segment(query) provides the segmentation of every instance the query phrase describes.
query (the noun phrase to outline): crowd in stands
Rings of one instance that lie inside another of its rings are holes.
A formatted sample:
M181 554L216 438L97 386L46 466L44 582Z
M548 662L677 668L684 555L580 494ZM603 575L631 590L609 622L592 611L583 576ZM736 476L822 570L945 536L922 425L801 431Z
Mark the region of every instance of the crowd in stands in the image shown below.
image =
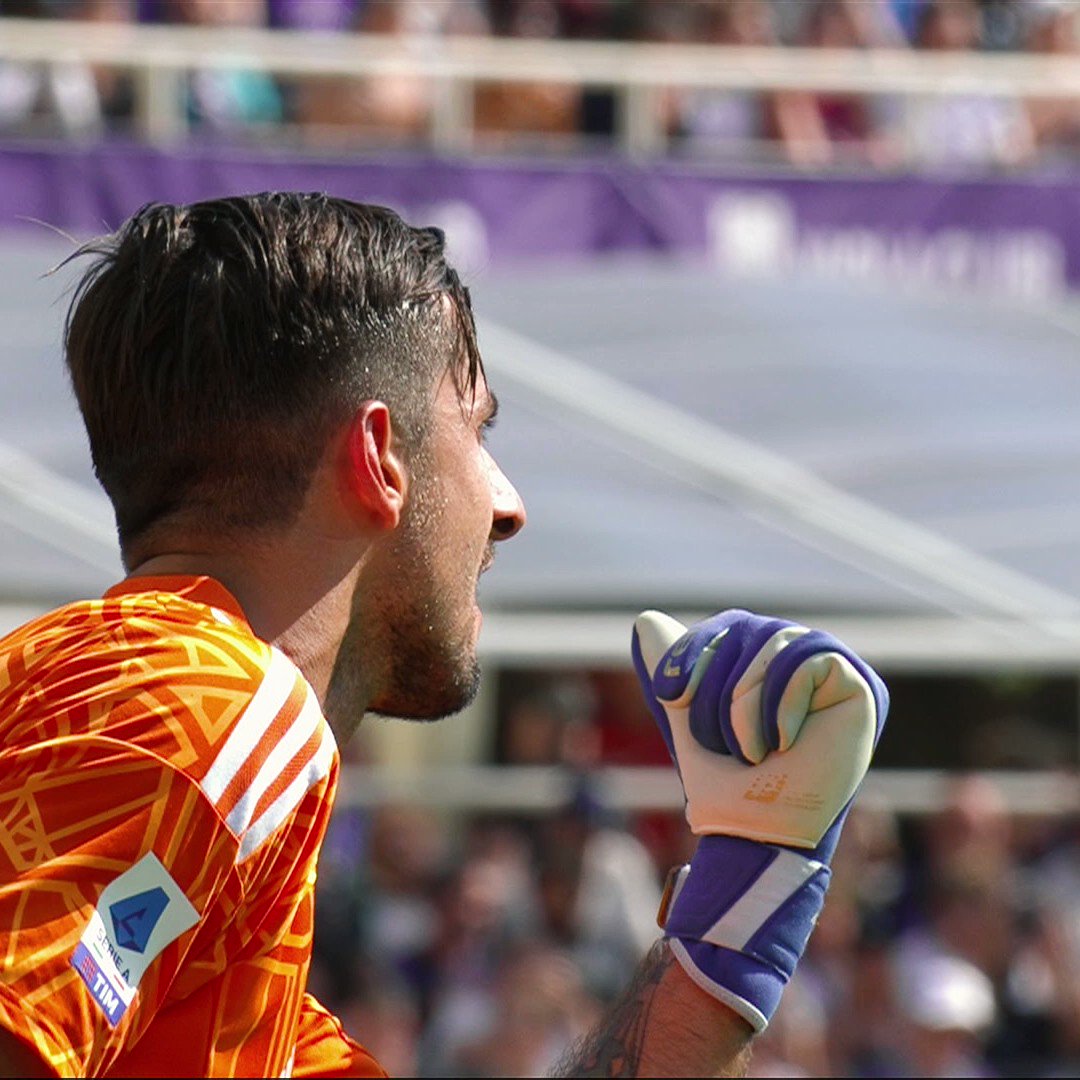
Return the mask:
M1071 56L1079 51L1078 6L1073 0L0 0L0 15L205 26L261 27L343 34L409 35L437 49L439 38L460 35L547 39L854 49L891 48L963 52L1018 51ZM801 91L726 91L672 87L655 95L656 118L671 153L775 161L805 168L923 166L1009 167L1072 154L1080 144L1080 100L1065 98L1025 100L979 93L917 99ZM303 142L352 147L420 145L429 133L438 89L427 78L406 74L376 78L276 78L265 71L191 71L184 88L187 117L194 128L236 136L286 130ZM559 83L489 82L476 85L471 109L476 148L591 148L613 138L619 126L619 96L609 87ZM48 120L69 134L131 129L134 96L131 73L62 63L42 68L9 64L0 67L0 130L21 131Z
M578 779L564 808L532 815L446 814L407 805L337 809L320 869L313 987L396 1076L543 1076L603 1012L657 936L655 912L666 870L690 857L694 841L678 813L619 814L603 804L589 778L591 764L666 761L666 752L641 702L621 702L614 686L590 687L569 676L539 681L535 691L518 697L502 719L495 759L507 764L561 766ZM953 1077L1080 1076L1080 818L1010 814L989 773L957 771L939 807L928 814L899 816L864 792L850 817L837 853L827 904L769 1031L755 1043L751 1076ZM604 710L620 711L620 724Z

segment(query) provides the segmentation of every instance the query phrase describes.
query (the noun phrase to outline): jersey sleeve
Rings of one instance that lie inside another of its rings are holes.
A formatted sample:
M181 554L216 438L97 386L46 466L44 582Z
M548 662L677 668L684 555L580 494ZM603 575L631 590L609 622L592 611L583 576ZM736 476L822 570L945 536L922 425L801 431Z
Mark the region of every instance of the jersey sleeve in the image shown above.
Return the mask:
M301 1011L291 1076L298 1078L319 1077L388 1077L387 1073L368 1051L346 1034L340 1022L310 994L305 994Z
M137 747L98 735L58 738L0 754L0 945L5 960L0 977L0 1023L32 1048L58 1076L82 1076L103 1073L123 1050L133 1045L152 1021L179 970L210 945L242 899L243 887L236 869L237 840L195 781L165 761ZM213 964L204 965L207 978L213 976Z

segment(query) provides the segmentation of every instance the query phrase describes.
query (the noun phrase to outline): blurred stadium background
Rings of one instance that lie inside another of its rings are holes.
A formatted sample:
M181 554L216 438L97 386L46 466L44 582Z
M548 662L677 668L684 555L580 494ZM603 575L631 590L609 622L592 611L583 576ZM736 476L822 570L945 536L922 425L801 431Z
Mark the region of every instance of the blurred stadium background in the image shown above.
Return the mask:
M775 1022L756 1047L754 1076L1076 1076L1080 1070L1080 282L1080 5L1050 0L0 0L0 409L0 630L119 577L110 512L94 482L58 352L70 270L51 272L78 240L115 226L140 205L289 186L391 204L413 222L442 224L473 293L489 375L504 404L493 447L527 502L531 523L485 578L484 690L467 714L435 727L369 720L352 747L321 870L314 988L394 1074L540 1076L600 1011L657 933L653 919L662 874L691 851L675 781L627 666L630 621L646 605L689 618L731 605L766 610L830 628L878 666L894 692L891 723L841 846L826 911Z

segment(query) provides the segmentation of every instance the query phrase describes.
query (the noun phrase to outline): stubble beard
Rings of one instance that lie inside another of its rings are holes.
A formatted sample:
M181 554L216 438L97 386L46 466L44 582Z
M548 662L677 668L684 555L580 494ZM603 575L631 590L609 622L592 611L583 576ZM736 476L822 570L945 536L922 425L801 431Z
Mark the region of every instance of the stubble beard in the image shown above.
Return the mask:
M394 582L383 584L374 597L365 595L358 589L353 601L353 613L338 653L326 698L326 713L336 731L352 731L366 713L419 721L434 721L457 713L469 705L478 693L481 675L470 618L463 618L463 597L475 598L475 584L460 597L440 579L434 559L440 543L438 495L429 490L415 490L393 552ZM460 566L457 572L466 576L471 570Z

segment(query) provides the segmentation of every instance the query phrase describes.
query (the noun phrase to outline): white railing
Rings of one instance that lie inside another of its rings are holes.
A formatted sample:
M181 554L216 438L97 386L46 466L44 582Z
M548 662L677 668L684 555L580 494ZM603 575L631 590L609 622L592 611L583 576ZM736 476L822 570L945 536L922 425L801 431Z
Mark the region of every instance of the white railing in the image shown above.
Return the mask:
M541 82L613 88L619 100L619 132L622 148L635 155L662 150L664 139L654 95L664 87L740 90L800 89L912 98L968 94L1020 97L1080 97L1080 62L1068 56L924 52L901 49L841 50L458 37L387 36L9 19L0 19L0 61L48 65L97 64L133 71L137 77L137 117L142 136L154 141L176 139L186 126L178 85L185 72L201 69L258 69L283 77L339 76L360 78L407 74L431 79L435 87L430 134L434 147L451 152L469 149L472 126L472 87L481 82Z
M371 766L345 766L342 771L338 805L357 807L404 804L427 807L442 812L547 815L566 805L574 793L577 780L568 770L554 766L515 766L461 765L440 767L394 768ZM601 806L622 812L682 811L683 798L674 769L665 767L607 767L592 774L592 790ZM1080 783L1075 771L1054 772L997 770L981 773L997 789L1004 810L1015 815L1062 815L1080 812ZM944 770L871 769L859 797L862 804L906 815L923 815L937 811L947 803L954 777Z

